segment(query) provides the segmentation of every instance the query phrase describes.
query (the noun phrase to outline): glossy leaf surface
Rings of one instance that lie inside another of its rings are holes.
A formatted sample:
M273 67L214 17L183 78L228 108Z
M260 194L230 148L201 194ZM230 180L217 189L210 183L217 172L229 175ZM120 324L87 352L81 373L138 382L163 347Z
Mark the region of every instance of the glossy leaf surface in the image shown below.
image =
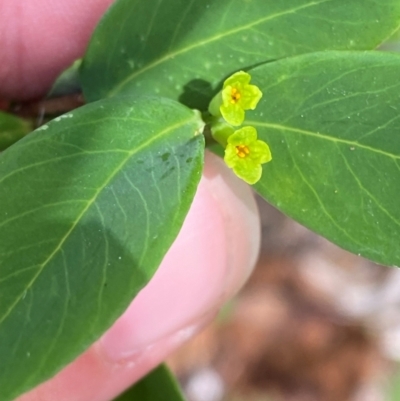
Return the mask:
M175 378L165 365L160 365L128 390L116 399L114 401L186 401Z
M158 95L178 99L188 106L204 110L222 79L234 72L263 62L297 54L329 49L373 49L393 33L400 26L400 2L396 0L299 0L145 0L118 0L96 28L83 63L82 82L85 98L90 101L126 93L141 95Z
M135 101L131 98L122 97L94 103L59 117L22 140L0 155L0 401L7 401L49 377L80 354L112 324L151 277L175 238L191 203L202 171L204 147L202 135L197 135L203 124L196 113L177 103L164 99L145 98Z
M0 111L0 151L4 150L22 138L31 131L30 124L26 121L19 118L13 115Z
M273 160L264 166L262 179L256 186L256 190L269 201L290 216L344 248L383 264L400 266L400 162L400 55L376 52L325 52L296 57L258 67L250 71L253 81L264 93L256 111L247 113L245 124L255 126L260 137L270 145Z

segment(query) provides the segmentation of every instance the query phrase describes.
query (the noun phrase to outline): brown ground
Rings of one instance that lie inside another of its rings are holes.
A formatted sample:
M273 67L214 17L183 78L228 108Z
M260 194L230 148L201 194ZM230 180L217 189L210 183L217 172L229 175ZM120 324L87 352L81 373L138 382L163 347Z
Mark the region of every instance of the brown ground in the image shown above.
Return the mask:
M326 242L265 204L260 204L263 218L263 248L257 268L244 288L221 318L171 358L170 363L175 371L184 379L201 367L212 366L222 377L227 389L226 400L323 401L350 401L364 384L375 380L388 367L379 350L376 336L369 331L363 321L348 318L339 313L331 296L318 289L306 280L299 269L300 261L309 260L301 257L306 253L319 252L336 261L341 269L351 269L360 259ZM385 275L385 269L375 268L375 280ZM272 397L265 399L265 393Z

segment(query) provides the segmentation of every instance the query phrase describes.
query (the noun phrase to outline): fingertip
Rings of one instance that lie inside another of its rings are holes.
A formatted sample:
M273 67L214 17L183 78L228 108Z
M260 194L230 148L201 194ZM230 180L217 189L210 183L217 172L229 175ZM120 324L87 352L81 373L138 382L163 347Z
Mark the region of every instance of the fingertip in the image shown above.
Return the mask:
M59 1L51 0L29 1L2 0L0 4L0 60L0 98L16 100L26 100L44 95L59 74L76 59L82 56L92 33L100 18L114 0L69 0Z
M227 291L226 298L230 297L237 292L250 275L256 263L259 252L261 240L261 228L259 212L251 187L235 175L232 170L227 167L221 158L209 152L206 152L206 161L204 175L208 185L210 193L215 197L220 208L220 212L224 217L226 241L228 245L227 250L228 264L230 267L229 274L226 278L226 285Z

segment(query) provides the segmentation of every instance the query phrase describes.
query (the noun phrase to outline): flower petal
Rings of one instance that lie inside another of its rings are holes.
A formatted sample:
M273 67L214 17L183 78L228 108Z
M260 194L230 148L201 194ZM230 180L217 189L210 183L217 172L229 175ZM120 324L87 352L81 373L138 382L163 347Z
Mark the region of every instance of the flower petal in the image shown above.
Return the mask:
M243 108L243 109L247 110L249 109L254 110L262 96L262 92L261 91L257 86L253 85L247 85L243 88L242 92L242 96L239 102Z
M262 169L261 165L246 165L249 163L238 163L233 169L235 173L238 177L242 179L246 182L250 184L255 184L261 177L262 173Z
M236 84L246 85L250 82L251 76L247 73L243 71L240 71L235 73L226 79L224 82L223 88L225 89L228 85L232 86L232 85L236 86Z
M224 119L230 124L234 126L238 126L242 124L244 120L245 116L245 113L243 109L238 103L236 104L229 104L225 105L225 103L220 107L220 111Z
M258 163L263 164L268 162L272 159L272 155L269 146L264 141L258 140L256 142L252 144L251 151L251 155L253 160Z
M236 148L235 146L231 145L228 144L228 145L225 149L224 161L229 168L234 168L239 162L240 164L240 160L237 155Z
M241 145L246 145L250 146L257 141L257 132L255 128L251 126L245 126L238 130L233 133L228 139L228 143L236 146Z

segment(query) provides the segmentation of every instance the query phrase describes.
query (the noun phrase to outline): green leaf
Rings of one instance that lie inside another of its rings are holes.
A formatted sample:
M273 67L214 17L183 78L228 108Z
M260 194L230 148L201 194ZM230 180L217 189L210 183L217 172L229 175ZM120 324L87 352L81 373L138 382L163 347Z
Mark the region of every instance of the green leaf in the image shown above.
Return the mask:
M121 97L94 103L57 118L3 153L0 159L0 401L8 401L51 376L90 346L122 313L142 287L148 282L178 233L195 193L202 172L204 143L203 135L197 135L203 124L196 113L177 103L166 99Z
M396 401L400 399L400 374L398 364L398 362L395 366L395 372L390 375L388 379L390 383L386 383L386 392L385 390L386 395L385 399L389 401ZM395 345L393 343L393 349Z
M272 153L272 161L264 166L261 180L255 187L260 194L285 213L344 248L383 264L400 266L400 153L400 55L374 52L325 52L291 58L257 67L251 71L253 81L264 93L256 111L248 111L244 124L255 126L260 138L269 143Z
M108 11L94 33L82 65L82 84L85 97L89 101L130 92L136 96L154 94L179 100L190 107L205 110L221 80L236 71L267 61L302 53L331 49L373 49L391 35L400 26L400 2L396 0L223 0L214 1L193 0L119 0Z
M114 401L185 401L185 399L176 380L166 365L161 365L154 370L124 393Z
M58 76L47 95L47 98L59 97L62 96L77 93L81 91L81 87L79 79L79 69L82 63L82 59L77 59L67 68Z
M30 124L26 121L19 118L13 115L0 111L0 151L4 150L19 140L31 131Z

